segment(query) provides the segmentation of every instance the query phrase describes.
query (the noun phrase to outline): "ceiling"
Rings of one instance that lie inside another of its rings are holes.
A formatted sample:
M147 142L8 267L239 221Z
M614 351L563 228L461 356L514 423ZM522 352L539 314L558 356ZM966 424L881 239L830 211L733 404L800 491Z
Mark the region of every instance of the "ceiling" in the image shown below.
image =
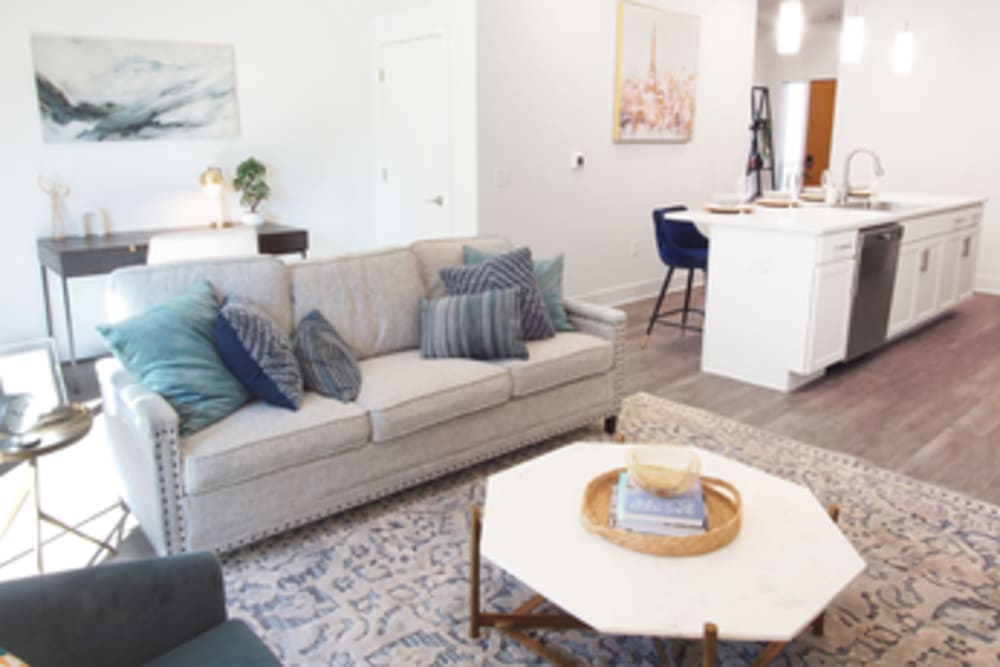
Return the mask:
M806 22L813 23L835 20L840 21L845 0L801 0ZM776 21L779 9L782 0L758 0L758 22L773 26Z

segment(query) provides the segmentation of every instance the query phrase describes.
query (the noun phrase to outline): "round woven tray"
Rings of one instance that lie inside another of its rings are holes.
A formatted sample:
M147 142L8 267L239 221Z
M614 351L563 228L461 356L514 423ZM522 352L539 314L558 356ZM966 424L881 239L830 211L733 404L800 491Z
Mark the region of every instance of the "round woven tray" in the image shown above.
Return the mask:
M703 534L677 537L653 535L613 528L608 525L612 490L625 468L618 468L601 474L589 482L585 490L581 512L581 519L585 529L623 547L648 554L666 556L688 556L708 553L729 544L739 532L741 524L742 504L740 494L730 483L717 478L702 476L701 481L707 509L709 530Z

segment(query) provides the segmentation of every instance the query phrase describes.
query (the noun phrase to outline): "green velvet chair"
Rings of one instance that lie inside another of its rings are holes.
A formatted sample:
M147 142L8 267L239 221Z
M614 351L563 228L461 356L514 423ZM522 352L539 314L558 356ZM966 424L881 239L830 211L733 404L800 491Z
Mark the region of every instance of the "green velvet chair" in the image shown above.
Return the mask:
M74 667L152 665L160 666L269 667L282 664L242 621L227 619L221 566L215 556L205 552L109 564L93 568L26 578L0 583L0 645L33 667L74 665Z

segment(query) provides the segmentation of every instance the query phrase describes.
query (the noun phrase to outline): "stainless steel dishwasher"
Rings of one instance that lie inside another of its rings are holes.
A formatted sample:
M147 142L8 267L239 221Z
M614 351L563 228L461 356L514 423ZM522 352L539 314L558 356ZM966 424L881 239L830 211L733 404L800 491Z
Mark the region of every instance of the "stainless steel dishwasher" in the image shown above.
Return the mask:
M900 245L903 232L902 225L896 222L859 230L860 257L857 272L857 286L852 305L846 360L852 360L882 345L886 340Z

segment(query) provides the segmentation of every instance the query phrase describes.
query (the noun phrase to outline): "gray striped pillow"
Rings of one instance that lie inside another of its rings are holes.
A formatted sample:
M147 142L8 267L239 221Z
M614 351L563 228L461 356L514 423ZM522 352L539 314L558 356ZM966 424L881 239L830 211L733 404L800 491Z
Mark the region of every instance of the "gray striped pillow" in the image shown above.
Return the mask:
M359 393L361 380L361 373L354 353L329 322L317 310L313 310L300 321L293 337L294 350L301 368L306 388L326 396L345 402L353 401Z
M524 247L488 259L481 264L451 267L440 270L440 275L449 295L472 294L494 289L517 288L522 319L523 339L532 340L552 337L556 333L544 302L535 274L530 248Z
M421 300L421 356L425 358L440 358L455 357L480 359L527 358L528 354L522 338L519 296L517 287L499 290L491 290L474 294L449 296L429 301Z

